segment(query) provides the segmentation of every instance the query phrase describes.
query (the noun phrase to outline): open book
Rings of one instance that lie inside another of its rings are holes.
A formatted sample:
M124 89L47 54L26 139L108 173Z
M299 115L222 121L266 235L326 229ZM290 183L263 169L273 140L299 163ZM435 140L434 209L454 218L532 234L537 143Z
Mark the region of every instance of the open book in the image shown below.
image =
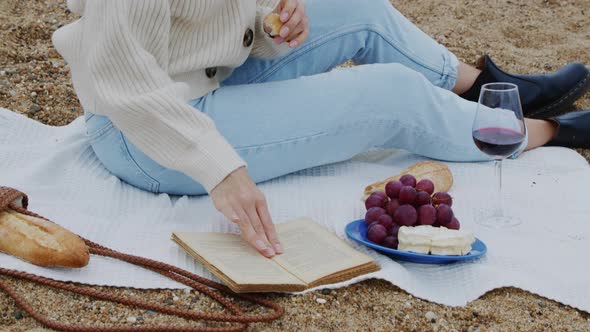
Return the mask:
M301 218L282 224L277 224L276 229L285 252L270 259L261 255L237 234L213 233L193 233L173 232L172 239L215 275L222 280L236 293L251 292L295 292L318 286L347 280L360 275L379 270L379 266L368 256L352 248L332 233L307 218Z

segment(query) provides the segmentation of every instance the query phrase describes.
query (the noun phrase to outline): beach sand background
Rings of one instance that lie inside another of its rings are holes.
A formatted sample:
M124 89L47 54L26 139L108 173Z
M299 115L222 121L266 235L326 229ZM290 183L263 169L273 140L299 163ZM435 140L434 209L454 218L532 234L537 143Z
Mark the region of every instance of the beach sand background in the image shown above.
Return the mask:
M387 282L371 280L337 290L324 290L300 296L268 295L287 309L283 319L269 324L253 324L250 331L538 331L590 331L590 315L533 294L512 288L494 290L463 308L453 308L431 303L415 298ZM565 1L549 0L511 1L455 0L426 0L396 1L391 2L422 29L456 53L462 61L473 64L479 56L488 52L501 67L512 72L535 73L552 71L571 61L581 61L590 65L590 0ZM51 33L60 26L75 19L62 0L0 0L0 106L28 116L49 125L64 125L83 114L69 79L69 70L50 43ZM40 311L61 322L89 324L95 326L161 324L178 326L186 324L184 320L64 293L1 276ZM136 295L154 302L188 309L215 312L220 307L197 293L179 290L143 290L94 287L117 294ZM0 331L48 331L22 312L6 294L0 292ZM576 104L577 109L590 108L590 93ZM589 160L588 150L578 150ZM449 287L453 287L453 281L449 280Z

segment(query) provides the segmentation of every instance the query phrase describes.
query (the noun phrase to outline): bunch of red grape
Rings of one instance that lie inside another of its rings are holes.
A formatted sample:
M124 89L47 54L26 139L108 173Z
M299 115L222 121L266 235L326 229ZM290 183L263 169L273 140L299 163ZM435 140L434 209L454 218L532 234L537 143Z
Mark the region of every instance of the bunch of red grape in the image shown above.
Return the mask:
M398 243L397 235L400 227L405 226L430 225L436 227L443 226L447 228L456 230L460 229L460 225L451 208L452 204L452 198L447 192L440 192L434 193L434 183L426 178L418 182L413 175L404 175L398 180L387 182L385 192L379 191L374 192L366 199L365 204L367 211L365 217L365 222L368 226L367 238L374 243L391 248L397 249Z

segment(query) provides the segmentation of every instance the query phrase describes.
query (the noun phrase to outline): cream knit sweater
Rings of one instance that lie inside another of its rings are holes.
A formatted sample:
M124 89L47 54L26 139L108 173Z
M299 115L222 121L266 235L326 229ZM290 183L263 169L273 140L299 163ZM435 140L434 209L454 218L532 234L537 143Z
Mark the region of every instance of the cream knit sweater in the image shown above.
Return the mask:
M219 87L219 82L229 75L232 69L242 64L249 55L267 58L274 57L289 51L288 45L275 45L262 29L262 20L276 7L278 0L68 0L69 9L80 14L82 18L57 30L53 35L53 43L70 66L74 87L82 105L86 111L106 116L139 148L162 166L180 171L195 179L210 191L230 173L246 164L218 131L210 118L187 104L189 100L200 97Z

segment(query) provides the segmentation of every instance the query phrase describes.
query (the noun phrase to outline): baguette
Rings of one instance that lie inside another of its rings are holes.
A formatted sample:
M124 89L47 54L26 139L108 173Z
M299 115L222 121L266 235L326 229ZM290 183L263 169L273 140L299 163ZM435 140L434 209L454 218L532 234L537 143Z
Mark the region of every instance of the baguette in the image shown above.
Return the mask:
M0 251L14 256L36 265L47 267L61 267L78 268L86 266L89 260L89 250L81 238L60 226L47 220L23 214L10 209L0 210Z
M453 182L453 177L449 168L445 165L441 163L432 161L425 161L413 165L399 174L388 178L382 181L371 184L365 188L364 193L363 200L366 200L370 194L376 191L385 191L386 184L391 181L398 180L402 175L411 174L419 181L423 179L429 179L435 184L435 192L448 192L452 186Z

